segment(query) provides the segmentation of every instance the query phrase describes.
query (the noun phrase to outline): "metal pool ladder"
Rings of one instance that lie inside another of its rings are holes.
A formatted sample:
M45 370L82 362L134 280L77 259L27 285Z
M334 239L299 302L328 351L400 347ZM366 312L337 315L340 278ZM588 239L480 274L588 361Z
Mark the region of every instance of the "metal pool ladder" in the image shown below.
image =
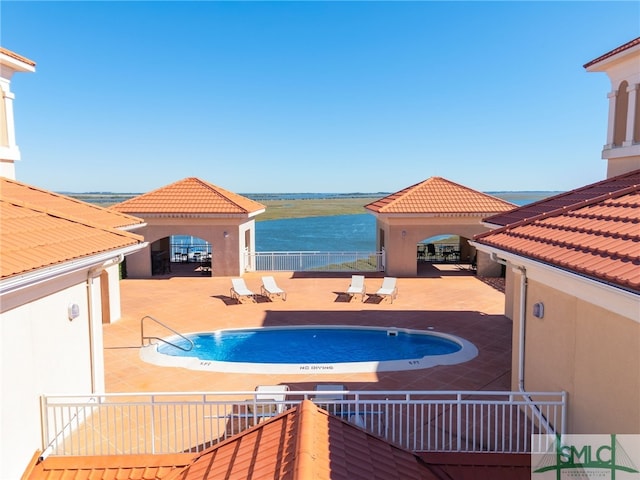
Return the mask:
M185 351L189 351L193 349L194 345L193 341L152 316L147 315L141 318L141 346L145 346L151 344L151 340L156 340L172 346L181 350ZM181 346L168 341L162 338L155 336L148 336L144 334L144 329L145 319L149 319L170 331L185 340L189 343L189 347L187 348ZM145 344L145 340L149 341Z

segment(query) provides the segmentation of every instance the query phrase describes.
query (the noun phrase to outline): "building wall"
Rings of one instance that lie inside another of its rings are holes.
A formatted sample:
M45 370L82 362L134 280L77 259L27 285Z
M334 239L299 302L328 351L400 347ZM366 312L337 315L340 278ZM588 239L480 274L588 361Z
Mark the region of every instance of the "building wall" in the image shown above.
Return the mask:
M86 275L80 274L55 280L57 292L49 293L50 284L30 288L33 300L23 305L2 312L0 319L0 373L2 393L0 400L0 464L2 468L2 478L20 478L25 466L37 450L42 448L39 399L42 394L67 393L71 392L91 393L92 382L90 337L93 331L93 343L98 361L94 364L96 391L104 391L101 318L99 314L94 315L90 324ZM93 286L93 302L99 313L100 297L100 280L96 279ZM78 304L80 316L70 322L68 315L68 304Z
M135 230L138 234L143 235L145 239L150 245L157 240L174 235L192 235L210 243L212 248L212 274L216 276L238 276L244 272L243 255L245 244L245 232L249 230L252 241L249 248L255 249L255 224L254 220L230 218L219 219L169 218L144 218L148 226ZM131 278L145 278L151 276L151 256L150 246L127 257L127 275Z
M561 285L553 282L539 282L529 278L527 282L525 316L526 314L524 388L528 391L566 391L568 395L568 433L640 433L640 324L637 320L613 312L577 296L565 293L550 285ZM520 316L519 308L514 308L512 389L518 389L519 344ZM520 305L520 273L511 271L514 278L510 285L514 305ZM533 305L538 302L544 303L544 318L537 318L532 315Z
M101 274L100 295L102 301L103 311L102 323L111 323L121 319L120 273L120 264L115 264L108 268Z
M416 258L417 244L423 240L434 236L447 234L460 236L469 239L476 235L487 231L487 227L481 223L481 217L389 217L377 218L377 248L381 248L381 237L380 230L384 231L384 245L386 252L386 273L393 276L404 277L415 277L417 273L417 262ZM467 251L468 258L462 258L463 261L471 261L472 254L471 247Z
M640 71L638 67L640 60L640 50L636 46L604 60L587 68L589 72L605 72L611 83L611 89L607 96L609 100L609 111L606 141L602 151L602 158L607 160L607 179L640 168Z

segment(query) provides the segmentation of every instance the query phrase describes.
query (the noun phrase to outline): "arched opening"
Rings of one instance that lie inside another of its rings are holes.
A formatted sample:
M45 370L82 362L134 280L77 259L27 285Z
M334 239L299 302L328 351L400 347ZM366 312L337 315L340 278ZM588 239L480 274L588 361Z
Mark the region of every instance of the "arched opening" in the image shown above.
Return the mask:
M614 132L613 141L613 146L621 146L626 139L626 138L628 103L628 93L627 91L628 85L627 81L622 81L618 88L615 105Z
M189 276L211 276L213 271L212 258L212 245L204 239L191 235L174 234L157 240L151 243L150 253L151 257L152 275Z
M424 239L417 243L416 250L417 271L419 276L428 272L428 270L434 266L441 266L446 265L453 266L459 270L461 269L466 271L475 270L476 265L475 248L468 244L469 239L453 233L442 233Z
M417 262L421 261L434 263L452 263L460 260L461 256L460 241L460 236L453 234L441 234L424 239L417 244Z

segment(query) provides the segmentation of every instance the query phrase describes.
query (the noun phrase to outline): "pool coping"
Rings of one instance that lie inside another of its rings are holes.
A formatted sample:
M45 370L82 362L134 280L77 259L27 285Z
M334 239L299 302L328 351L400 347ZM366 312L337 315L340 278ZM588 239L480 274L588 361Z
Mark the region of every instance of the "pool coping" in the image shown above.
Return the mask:
M425 356L421 358L394 360L358 362L322 363L267 363L229 362L209 360L202 360L196 357L173 356L160 353L157 349L158 343L148 345L140 349L140 358L144 361L154 365L168 367L179 367L191 370L227 373L286 374L328 374L388 372L426 369L441 365L454 365L466 362L476 357L479 352L475 345L464 338L432 329L422 330L392 326L386 327L342 325L297 325L293 326L274 326L219 329L210 332L249 330L320 329L350 329L377 330L436 336L458 343L462 347L459 351L448 354ZM205 332L191 332L183 335L199 334ZM174 335L165 338L169 340L179 337Z

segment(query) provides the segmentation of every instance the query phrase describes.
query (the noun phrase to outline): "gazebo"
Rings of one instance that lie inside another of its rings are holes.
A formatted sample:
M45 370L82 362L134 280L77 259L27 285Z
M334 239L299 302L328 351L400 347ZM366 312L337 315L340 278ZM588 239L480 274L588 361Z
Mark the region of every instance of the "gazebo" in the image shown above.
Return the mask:
M171 244L171 238L178 235L194 237L207 246L201 264L202 272L207 275L232 276L241 275L246 269L247 254L255 251L255 216L265 211L265 206L257 202L194 177L190 177L130 199L110 207L114 210L144 219L146 225L135 232L144 236L149 245L146 249L127 257L127 275L132 278L145 278L157 273L164 273L171 262L176 260L176 246ZM187 262L191 259L194 252L181 252Z
M376 217L376 232L377 249L385 251L387 274L395 276L414 277L418 275L418 245L427 239L446 235L459 237L457 248L452 250L459 262L472 263L476 257L476 251L467 243L473 236L491 230L483 222L483 218L511 210L517 206L506 201L461 185L440 177L431 177L426 180L380 199L364 206ZM479 272L496 275L497 266L487 258L480 256L476 259Z

